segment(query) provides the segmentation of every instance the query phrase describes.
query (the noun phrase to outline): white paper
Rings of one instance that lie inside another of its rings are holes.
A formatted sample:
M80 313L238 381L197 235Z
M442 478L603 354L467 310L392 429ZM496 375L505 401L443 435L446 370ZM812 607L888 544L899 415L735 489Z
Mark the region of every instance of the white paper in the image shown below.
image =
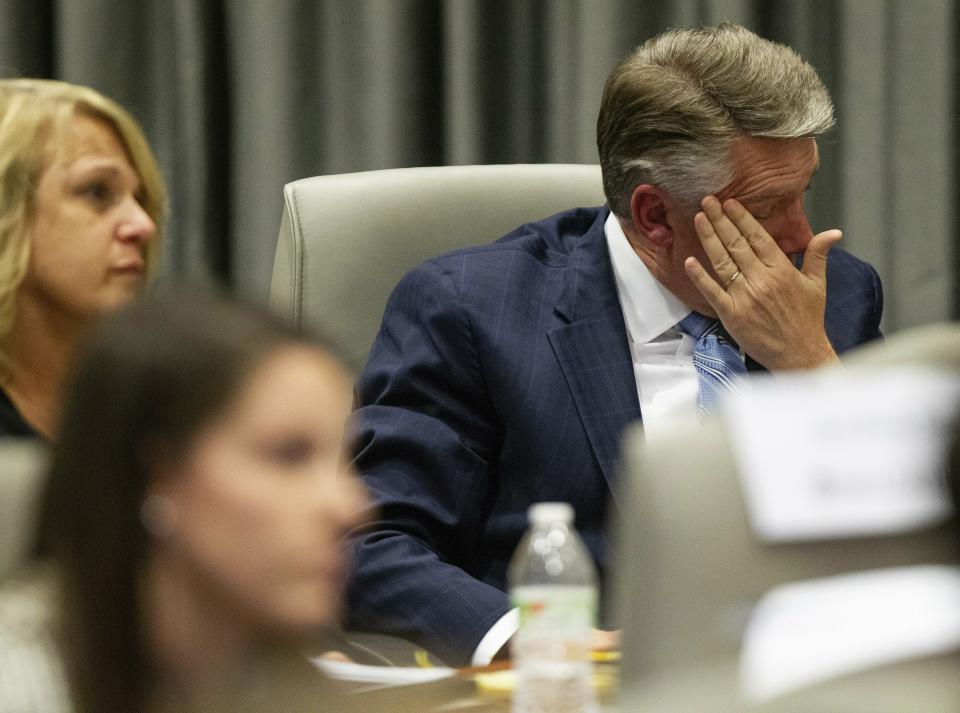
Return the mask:
M836 677L874 667L960 649L960 567L929 565L878 570L778 586L767 593L755 607L745 631L740 660L740 685L744 696L753 701L765 701Z
M948 445L957 432L955 419L960 403L960 377L952 373L913 369L854 372L832 370L750 380L749 387L725 401L723 409L739 467L750 524L760 540L776 542L888 534L935 525L953 512L945 485L944 463Z
M432 667L428 668L410 667L377 666L330 660L319 658L312 658L311 662L327 675L338 680L388 685L399 685L425 683L452 677L456 671L447 667Z

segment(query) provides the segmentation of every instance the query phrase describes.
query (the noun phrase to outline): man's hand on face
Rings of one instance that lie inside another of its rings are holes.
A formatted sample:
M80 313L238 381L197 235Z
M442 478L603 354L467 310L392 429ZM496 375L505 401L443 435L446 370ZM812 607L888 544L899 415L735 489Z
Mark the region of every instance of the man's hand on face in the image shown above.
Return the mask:
M813 237L805 252L802 270L798 270L756 219L736 199L728 199L722 204L713 196L707 196L701 203L702 211L695 216L694 224L706 254L720 283L715 280L694 257L687 258L684 266L691 280L714 310L728 332L751 357L771 371L814 367L838 358L825 334L824 319L826 296L826 262L829 249L843 237L839 230L828 230Z

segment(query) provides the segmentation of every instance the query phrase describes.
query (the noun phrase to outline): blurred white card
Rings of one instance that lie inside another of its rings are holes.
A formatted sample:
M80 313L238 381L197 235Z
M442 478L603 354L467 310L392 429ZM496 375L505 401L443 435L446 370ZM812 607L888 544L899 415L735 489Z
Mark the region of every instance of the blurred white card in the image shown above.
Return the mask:
M931 565L877 570L778 586L768 592L754 608L745 631L740 660L740 684L742 693L752 701L766 701L796 690L868 668L960 649L960 567Z
M748 387L724 402L723 410L740 470L751 527L761 540L776 542L881 535L934 525L953 512L946 489L944 470L945 455L951 439L956 435L956 417L960 404L960 378L956 374L931 370L901 369L850 372L835 370L752 379Z

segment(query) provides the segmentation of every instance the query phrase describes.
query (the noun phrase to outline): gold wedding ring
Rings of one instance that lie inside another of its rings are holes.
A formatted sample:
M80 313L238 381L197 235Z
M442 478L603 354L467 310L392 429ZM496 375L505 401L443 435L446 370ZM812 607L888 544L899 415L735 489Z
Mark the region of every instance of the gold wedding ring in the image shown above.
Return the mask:
M728 289L737 278L741 275L741 271L737 270L724 284L724 289Z

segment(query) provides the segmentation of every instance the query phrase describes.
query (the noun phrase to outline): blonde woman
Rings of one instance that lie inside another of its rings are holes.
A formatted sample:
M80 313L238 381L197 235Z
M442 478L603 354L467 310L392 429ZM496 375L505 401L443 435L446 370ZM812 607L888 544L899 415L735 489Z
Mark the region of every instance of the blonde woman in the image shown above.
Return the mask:
M0 79L0 436L38 436L54 440L64 377L77 347L95 315L130 301L156 266L166 208L165 188L154 157L139 125L122 107L90 88L50 80Z

